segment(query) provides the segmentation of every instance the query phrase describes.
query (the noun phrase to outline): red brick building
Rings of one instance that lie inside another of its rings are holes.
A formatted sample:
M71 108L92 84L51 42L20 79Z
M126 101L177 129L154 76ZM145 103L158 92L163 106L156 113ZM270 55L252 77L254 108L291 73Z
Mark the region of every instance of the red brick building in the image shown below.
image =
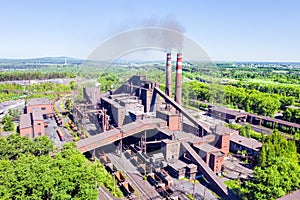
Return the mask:
M20 117L20 122L19 127L20 135L23 136L28 136L29 138L33 138L33 130L32 123L31 114L22 114Z
M222 126L211 126L211 130L213 134L211 134L201 137L197 136L193 133L181 132L177 132L174 134L177 139L181 141L186 141L190 143L195 151L212 170L212 171L216 173L220 173L224 162L224 158L228 156L229 152L230 144L230 139L231 135L238 134L238 131Z
M210 168L216 173L220 172L224 161L225 155L225 153L221 150L209 144L205 143L198 145L193 145L194 149Z
M43 98L40 98L36 99L30 99L26 106L26 113L21 115L20 118L19 130L21 136L26 136L30 138L32 138L45 135L45 125L44 120L48 117L46 116L50 116L54 114L53 105L49 99Z
M26 106L26 113L32 113L32 109L34 108L38 108L42 111L43 115L55 114L54 113L53 105L52 103L49 99L45 98L37 98L29 100Z

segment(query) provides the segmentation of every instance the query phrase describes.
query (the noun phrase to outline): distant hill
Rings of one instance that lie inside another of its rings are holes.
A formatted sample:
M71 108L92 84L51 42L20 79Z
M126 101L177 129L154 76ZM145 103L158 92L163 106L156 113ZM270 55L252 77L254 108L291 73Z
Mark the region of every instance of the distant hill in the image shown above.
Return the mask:
M46 57L38 58L20 59L8 59L0 58L0 64L64 64L65 62L68 64L81 64L85 61L82 59L80 59L68 57L63 57Z
M87 63L85 62L92 63L100 63L103 61L96 61L90 60L90 61L83 59L62 56L60 57L43 57L39 58L17 59L12 59L0 58L0 66L7 65L9 66L14 65L20 66L21 65L51 65L56 64L61 65L65 64L65 62L69 65L73 65ZM276 65L289 66L300 67L300 62L268 62L246 61L212 61L212 63L219 64L235 64L239 65L244 64L267 65ZM120 58L120 59L114 61L114 63L123 64L131 64L136 63L134 64L157 63L163 63L166 61L164 60L146 60L135 58L137 59L124 59ZM194 62L190 62L187 60L183 61L190 64L191 64Z

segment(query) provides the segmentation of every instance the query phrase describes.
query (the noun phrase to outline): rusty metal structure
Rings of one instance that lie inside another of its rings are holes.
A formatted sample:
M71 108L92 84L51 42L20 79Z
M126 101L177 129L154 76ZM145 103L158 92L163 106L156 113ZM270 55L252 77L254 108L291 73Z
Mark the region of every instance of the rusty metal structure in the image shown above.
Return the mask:
M102 95L99 101L99 106L98 110L99 118L99 122L103 130L95 135L77 142L77 148L82 152L94 151L99 148L115 143L117 143L116 149L122 150L123 140L137 134L143 134L139 142L141 153L146 155L148 150L147 145L162 145L162 152L166 158L175 159L179 159L182 155L189 159L197 168L213 185L221 196L228 197L227 187L223 184L215 173L220 172L223 161L229 152L229 139L232 131L225 127L218 127L198 120L185 110L182 105L182 53L177 53L176 68L175 99L172 98L171 63L171 54L168 52L166 64L166 93L161 90L158 83L147 80L146 76L133 76L125 83L114 91ZM157 131L159 135L153 141L149 141L148 137L153 130ZM83 118L88 109L83 112L78 112ZM143 156L139 159L149 159ZM150 167L145 165L145 169Z

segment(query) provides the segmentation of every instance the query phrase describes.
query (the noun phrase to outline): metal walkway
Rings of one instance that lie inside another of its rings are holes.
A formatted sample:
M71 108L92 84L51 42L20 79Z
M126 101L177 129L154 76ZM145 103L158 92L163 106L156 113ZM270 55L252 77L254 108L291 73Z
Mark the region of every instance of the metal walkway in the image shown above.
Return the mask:
M201 169L201 172L203 172L205 178L211 183L212 183L215 188L222 197L227 198L228 198L228 189L224 183L221 180L210 168L202 159L193 149L187 142L181 142L184 152L188 154L188 156L192 161L194 163Z
M93 150L100 147L110 144L114 142L135 134L139 133L143 131L150 130L166 126L166 122L164 120L156 118L149 118L142 120L138 120L134 122L125 125L119 128L112 129L108 131L90 137L79 141L76 143L77 147L82 153Z
M172 98L168 96L162 91L157 87L154 88L157 93L166 100L168 104L169 103L173 106L179 111L189 120L195 125L202 131L204 130L205 131L208 133L212 130L210 130L210 125L206 123L201 122L192 116L191 115L191 114L186 111L182 106L175 102Z

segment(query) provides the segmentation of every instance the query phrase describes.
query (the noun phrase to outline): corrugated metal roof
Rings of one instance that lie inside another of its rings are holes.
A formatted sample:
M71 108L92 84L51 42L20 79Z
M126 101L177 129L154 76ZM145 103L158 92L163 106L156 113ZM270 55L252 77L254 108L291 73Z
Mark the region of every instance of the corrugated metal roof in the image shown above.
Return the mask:
M92 136L88 138L81 140L76 143L78 148L80 148L87 145L90 145L98 141L100 141L111 136L116 134L120 132L120 130L118 129L111 129L111 130L98 134L94 136Z
M108 138L115 136L121 132L122 131L125 135L126 133L125 138L126 137L133 134L138 133L145 130L152 129L156 128L158 123L162 123L165 122L161 119L154 118L152 119L148 118L150 119L138 120L136 121L125 125L117 129L112 129L108 131L90 137L79 141L75 144L77 144L77 148L80 149L83 147L87 147L88 150L97 148L98 147L108 144L120 139L121 138L116 138L112 141L108 141Z

